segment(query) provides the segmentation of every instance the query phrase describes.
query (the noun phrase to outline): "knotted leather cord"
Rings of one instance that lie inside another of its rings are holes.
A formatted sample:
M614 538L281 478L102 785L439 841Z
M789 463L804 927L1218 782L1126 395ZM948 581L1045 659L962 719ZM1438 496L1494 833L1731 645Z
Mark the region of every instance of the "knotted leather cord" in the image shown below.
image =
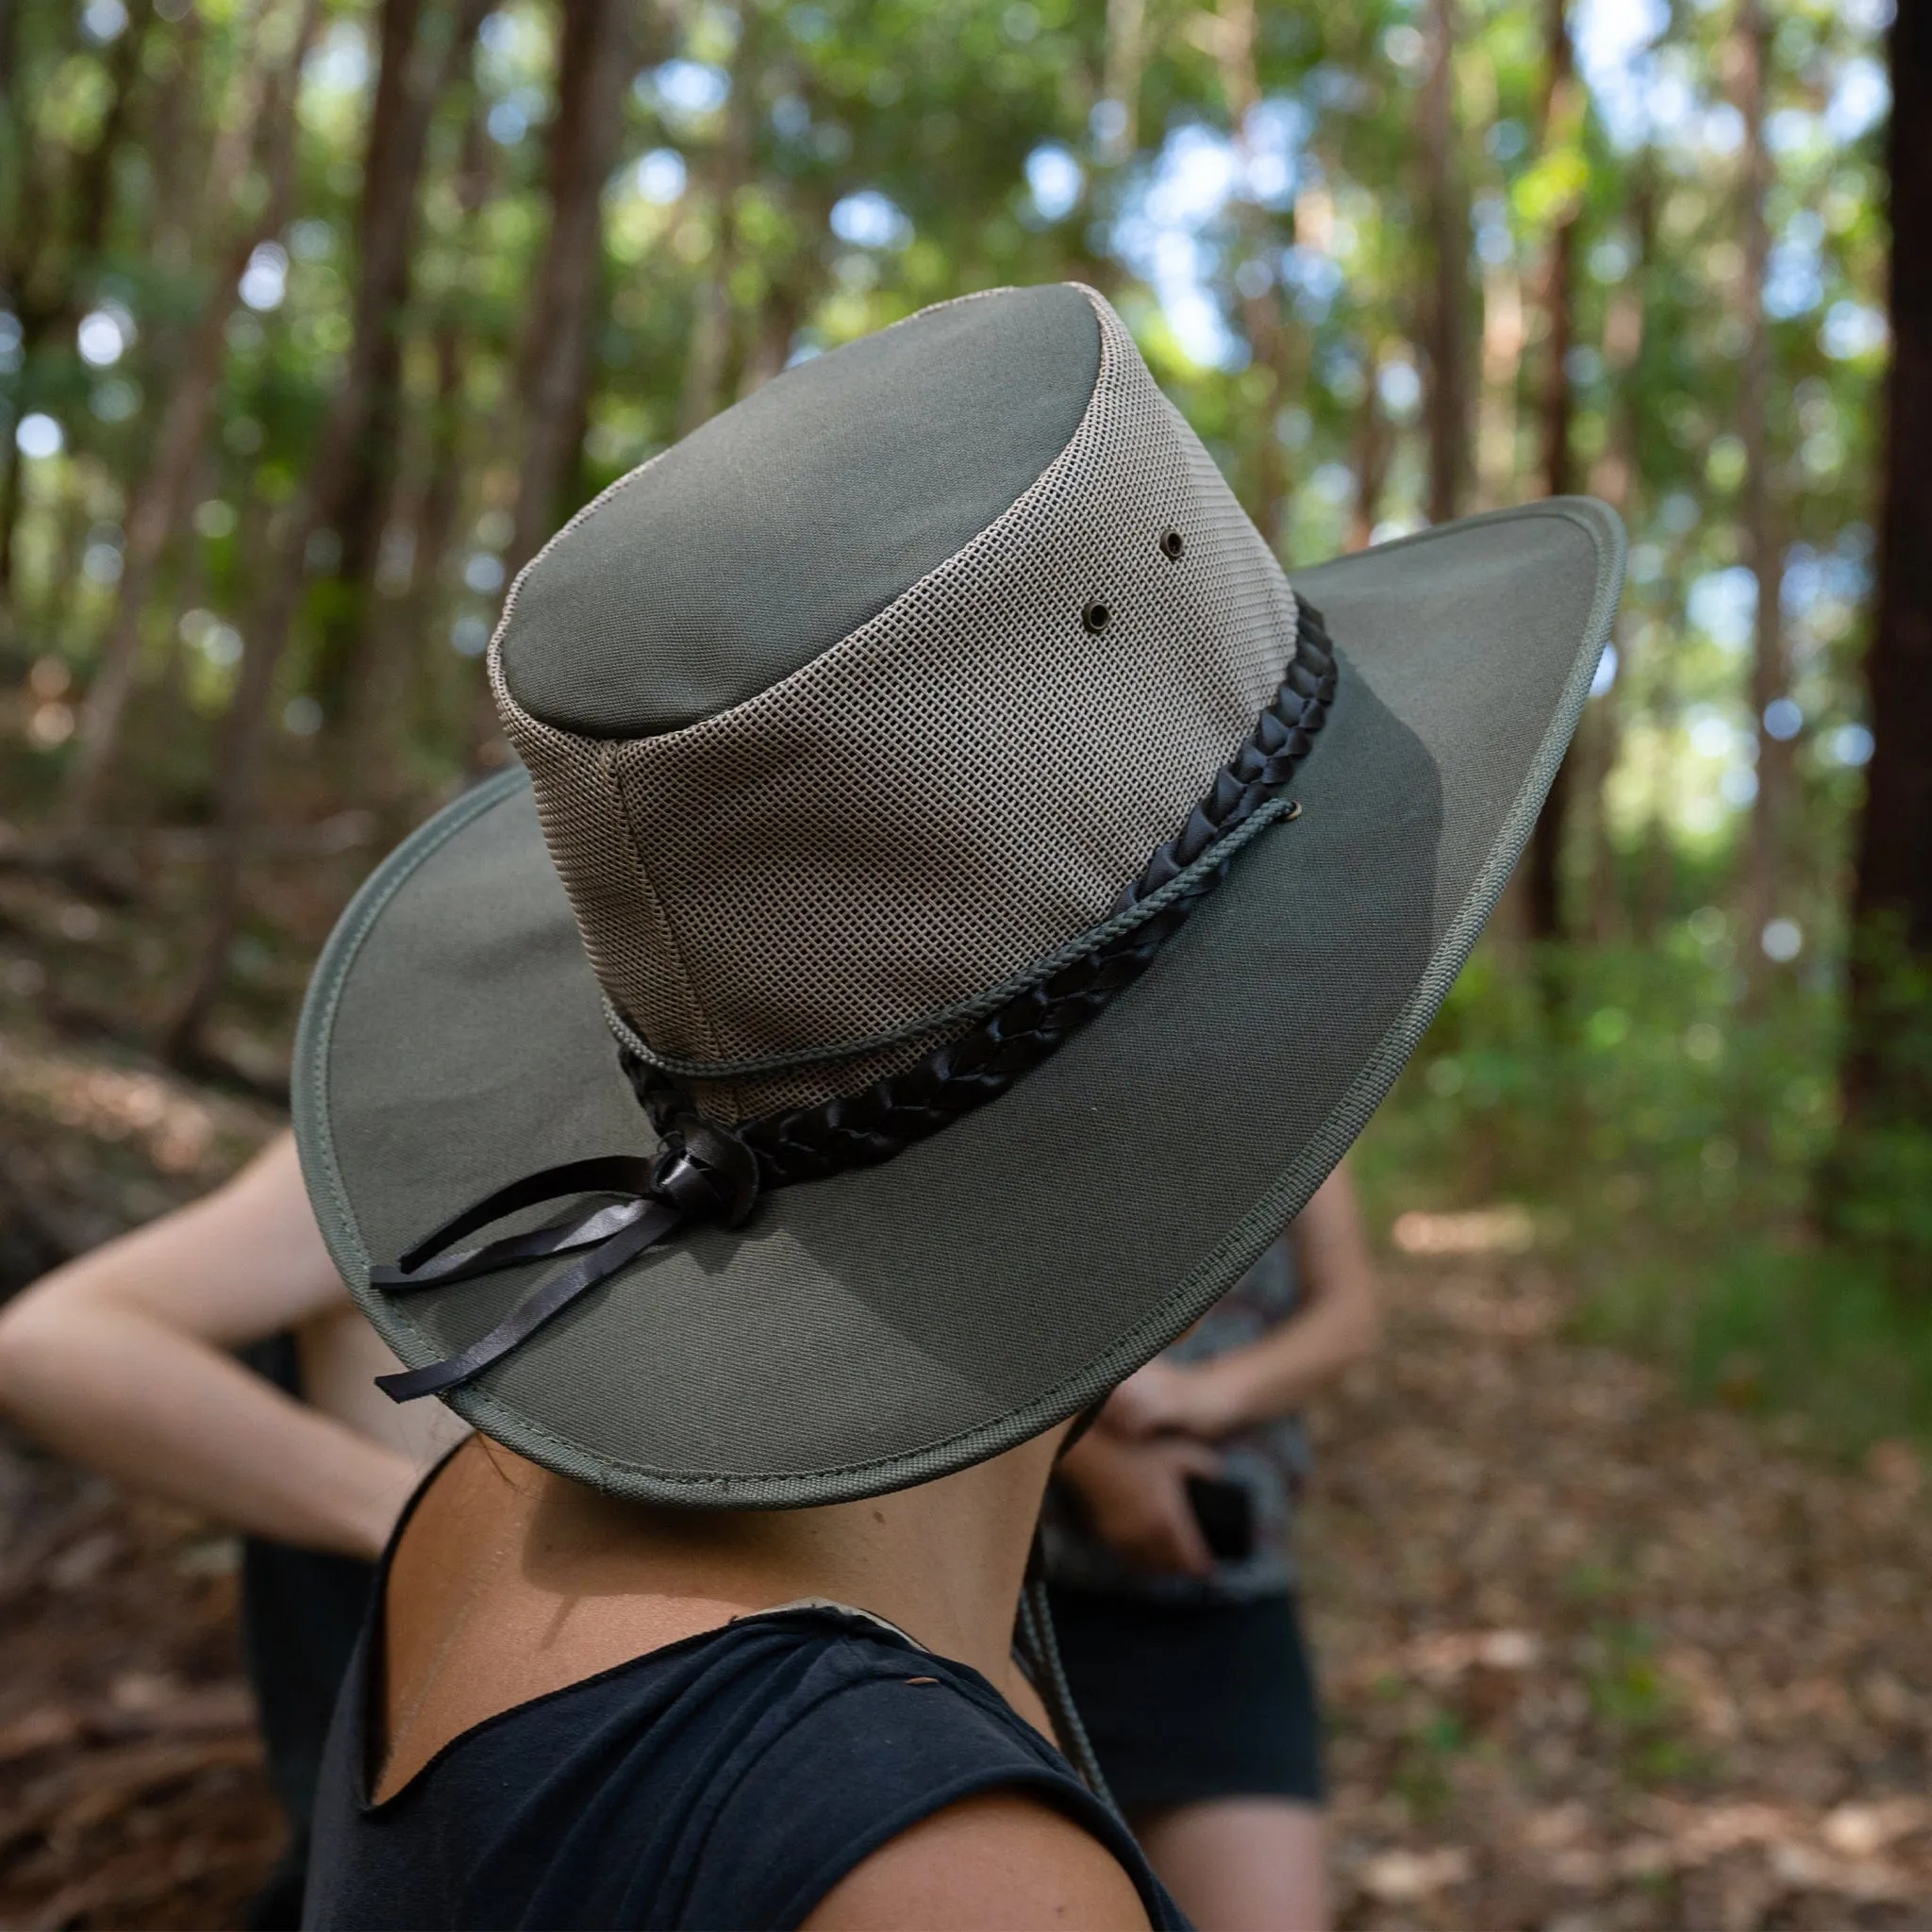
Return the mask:
M961 1036L861 1091L724 1129L702 1117L689 1094L625 1047L619 1061L661 1140L655 1157L608 1157L553 1166L493 1191L440 1226L391 1265L371 1269L371 1285L402 1295L556 1255L574 1255L482 1337L441 1361L376 1380L398 1402L459 1387L500 1360L595 1285L693 1221L741 1225L763 1191L882 1162L1008 1091L1137 979L1225 872L1239 829L1277 800L1321 726L1337 687L1332 647L1318 611L1299 602L1296 654L1270 705L1208 794L1117 898L1102 924L1111 935L1017 993ZM455 1243L513 1211L587 1193L607 1196L602 1204L472 1250L448 1253ZM1226 853L1173 891L1181 875L1222 844ZM1135 923L1122 917L1158 894L1161 908Z

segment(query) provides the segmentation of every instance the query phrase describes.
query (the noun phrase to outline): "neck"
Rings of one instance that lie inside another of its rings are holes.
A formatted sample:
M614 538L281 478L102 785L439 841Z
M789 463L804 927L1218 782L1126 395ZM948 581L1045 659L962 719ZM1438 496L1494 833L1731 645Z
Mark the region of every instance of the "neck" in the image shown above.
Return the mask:
M1008 1683L1014 1616L1043 1492L1062 1430L1055 1430L998 1457L926 1485L858 1502L788 1511L710 1512L622 1503L522 1463L512 1482L524 1499L521 1569L525 1584L562 1600L637 1594L755 1611L803 1597L824 1597L885 1617L927 1649L973 1666L1002 1688Z

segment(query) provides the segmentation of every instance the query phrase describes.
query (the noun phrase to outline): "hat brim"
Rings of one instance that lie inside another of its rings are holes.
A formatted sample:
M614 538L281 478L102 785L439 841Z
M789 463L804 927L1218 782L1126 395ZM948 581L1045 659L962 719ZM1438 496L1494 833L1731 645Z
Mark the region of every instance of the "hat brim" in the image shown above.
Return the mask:
M632 1498L715 1507L797 1507L861 1496L932 1479L1012 1446L1085 1406L1180 1333L1229 1287L1306 1203L1365 1124L1435 1013L1519 857L1586 699L1619 593L1624 540L1616 516L1590 499L1561 499L1464 521L1294 574L1295 589L1324 613L1341 665L1333 712L1292 787L1304 812L1250 846L1138 984L1006 1095L882 1166L767 1194L747 1226L683 1236L615 1276L449 1402L479 1429L561 1474ZM618 1067L592 978L520 771L467 793L380 865L344 916L318 965L298 1040L294 1102L305 1174L329 1249L363 1310L407 1365L421 1366L480 1336L525 1292L541 1264L399 1297L369 1289L366 1273L484 1192L536 1169L591 1155L649 1151L654 1138Z

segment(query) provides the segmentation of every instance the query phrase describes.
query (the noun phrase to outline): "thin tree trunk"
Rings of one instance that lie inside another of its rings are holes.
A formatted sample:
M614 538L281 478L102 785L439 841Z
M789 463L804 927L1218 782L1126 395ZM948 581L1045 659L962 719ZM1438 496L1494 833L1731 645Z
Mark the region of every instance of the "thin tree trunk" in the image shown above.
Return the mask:
M519 358L519 392L525 402L524 445L512 538L506 565L511 580L531 560L555 528L564 490L578 462L592 371L593 332L603 259L602 191L616 163L622 139L624 96L635 56L634 9L629 0L580 0L565 8L548 169L551 221ZM477 700L471 734L470 768L482 771L506 757L487 687Z
M512 574L533 556L554 527L561 496L579 455L570 430L581 420L591 374L593 327L602 263L601 192L617 161L622 135L624 96L633 56L633 9L628 0L578 0L563 9L564 25L549 165L550 230L524 340L521 369L527 421L510 562Z
M1468 467L1469 415L1466 390L1466 303L1470 243L1468 208L1459 158L1454 92L1456 0L1429 0L1430 67L1423 103L1424 133L1432 280L1425 310L1426 325L1428 513L1431 523L1452 522L1460 510Z
M1578 208L1574 201L1555 215L1546 251L1542 305L1546 319L1542 392L1540 407L1541 472L1545 494L1568 494L1574 486L1570 442L1574 406L1567 364L1574 339L1574 269ZM1529 936L1540 941L1562 938L1565 928L1561 874L1570 778L1567 761L1557 771L1531 839L1526 881ZM1547 83L1542 111L1543 149L1547 154L1576 140L1579 109L1565 0L1546 0Z
M1642 349L1655 227L1655 184L1647 155L1639 162L1631 194L1631 220L1636 243L1634 263L1611 297L1605 324L1603 354L1616 390L1609 438L1591 478L1592 491L1626 519L1635 482L1639 435L1637 363ZM1619 629L1620 666L1615 683L1586 713L1583 791L1590 803L1587 924L1590 936L1601 943L1619 930L1622 915L1607 789L1623 755L1624 718L1641 675L1635 645L1636 625L1625 622Z
M1782 547L1778 540L1770 442L1771 345L1762 295L1770 245L1767 206L1774 170L1764 136L1765 94L1772 32L1760 0L1740 0L1735 40L1745 135L1743 306L1746 337L1741 359L1738 426L1745 453L1743 527L1746 559L1757 580L1757 595L1750 687L1757 750L1757 788L1748 825L1741 900L1746 983L1754 998L1763 991L1769 965L1758 941L1775 908L1794 763L1794 741L1774 736L1766 725L1767 709L1787 691L1789 675L1781 621Z
M1372 543L1386 486L1391 440L1389 424L1381 411L1379 391L1381 353L1378 345L1369 357L1356 435L1356 495L1349 549L1361 551Z
M692 322L675 429L680 438L696 428L718 409L732 344L734 317L729 286L738 257L736 200L750 177L758 107L754 84L758 58L757 9L746 8L734 61L723 139L713 162L710 196L713 209L714 240L710 260L695 292Z
M374 647L371 630L372 596L382 535L394 486L395 420L402 395L402 325L408 275L408 253L388 247L382 232L400 219L414 232L416 187L422 165L422 138L416 131L417 96L426 85L431 114L466 57L483 8L424 11L421 0L383 8L377 91L373 104L358 219L358 259L388 261L392 280L382 306L391 322L377 336L369 398L337 504L325 520L337 538L330 587L320 624L315 655L315 690L337 745L354 745L355 694L368 679ZM441 61L413 52L419 40L446 32L453 38Z
M416 228L417 191L431 118L458 50L467 48L485 11L486 0L458 0L453 33L419 32L410 37L407 101L394 121L385 178L364 188L381 196L381 218L366 221L348 366L319 431L307 482L284 516L228 715L218 802L217 828L208 876L209 913L204 948L166 1037L165 1055L175 1063L192 1063L199 1054L201 1034L222 988L240 915L241 867L265 746L275 674L306 585L306 562L311 537L335 519L368 416L387 342L407 288L408 262ZM416 16L422 0L387 0L387 5Z
M285 224L292 193L295 144L294 89L320 20L321 0L305 0L292 48L284 63L259 73L244 143L220 149L210 178L212 208L226 208L236 199L251 153L270 184L260 212L234 237L214 267L213 277L180 367L175 373L148 466L134 487L125 528L124 566L114 610L80 714L75 750L64 774L57 818L58 837L66 843L82 838L92 822L117 746L140 657L140 624L162 557L186 512L225 355L225 327L234 305L236 285L257 245Z
M1253 408L1252 490L1250 515L1266 541L1279 554L1283 544L1289 484L1286 455L1275 423L1292 390L1291 352L1278 288L1271 285L1240 298L1242 325L1256 366L1267 374L1265 391ZM1223 0L1213 35L1237 157L1244 171L1251 146L1250 118L1260 100L1256 44L1257 26L1256 0ZM1274 253L1273 225L1266 210L1245 198L1237 205L1249 259L1268 259Z
M1852 911L1855 939L1842 1087L1848 1141L1875 1130L1932 1125L1932 1072L1923 1052L1900 1051L1905 1021L1923 1030L1925 1014L1901 1006L1901 968L1932 971L1932 251L1921 244L1932 226L1932 123L1907 108L1892 113L1888 139L1891 228L1890 312L1891 359L1886 391L1886 463L1880 514L1874 625L1866 664L1869 724L1874 740L1857 837ZM1932 86L1932 9L1907 5L1899 9L1889 36L1893 100L1923 103Z
M1107 0L1102 95L1121 111L1118 129L1100 145L1099 158L1106 165L1118 166L1133 155L1139 143L1139 112L1145 56L1145 0Z
M448 560L456 538L463 493L465 356L468 345L461 301L448 301L434 320L429 345L436 379L426 421L421 491L408 506L392 501L384 521L385 532L406 519L410 540L408 581L373 622L376 634L369 673L351 688L348 725L355 751L355 790L389 816L401 809L408 791L403 765L407 745L424 708L418 700L428 665L456 660L441 628ZM458 255L469 258L478 246L478 219L494 179L482 100L473 93L456 169L456 192L462 224L456 244ZM436 724L446 729L449 718L440 712Z
M1521 279L1513 267L1503 263L1490 268L1483 280L1482 387L1477 444L1479 504L1484 508L1501 508L1516 498L1519 382L1525 334Z

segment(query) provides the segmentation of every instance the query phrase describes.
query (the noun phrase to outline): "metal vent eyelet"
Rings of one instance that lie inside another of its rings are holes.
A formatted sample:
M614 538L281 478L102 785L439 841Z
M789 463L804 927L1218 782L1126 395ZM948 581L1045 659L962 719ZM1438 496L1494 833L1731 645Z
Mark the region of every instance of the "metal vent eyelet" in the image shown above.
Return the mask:
M1109 607L1103 601L1096 599L1088 602L1081 614L1081 621L1085 629L1091 635L1099 635L1108 627L1112 616Z
M1165 557L1171 561L1178 561L1183 554L1185 545L1183 537L1177 529L1169 528L1160 539L1159 546Z

